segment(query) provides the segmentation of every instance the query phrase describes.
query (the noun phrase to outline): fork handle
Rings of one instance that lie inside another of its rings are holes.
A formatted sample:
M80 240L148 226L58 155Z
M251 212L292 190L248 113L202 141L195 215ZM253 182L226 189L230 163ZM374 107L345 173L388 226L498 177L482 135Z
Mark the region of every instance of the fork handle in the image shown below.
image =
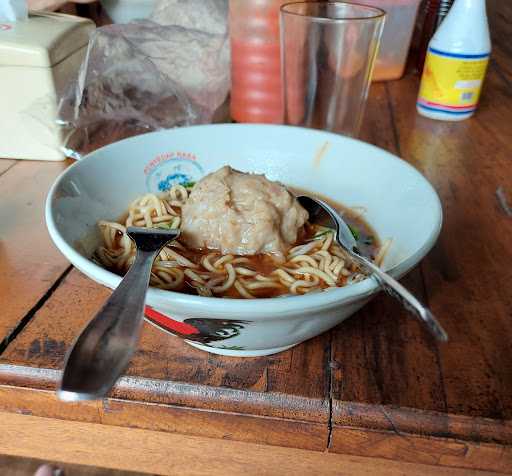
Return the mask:
M138 249L135 260L119 285L95 316L79 336L67 358L62 379L58 393L59 398L66 401L91 400L105 397L127 366L135 350L143 320L145 297L150 278L152 264L159 251L147 251Z

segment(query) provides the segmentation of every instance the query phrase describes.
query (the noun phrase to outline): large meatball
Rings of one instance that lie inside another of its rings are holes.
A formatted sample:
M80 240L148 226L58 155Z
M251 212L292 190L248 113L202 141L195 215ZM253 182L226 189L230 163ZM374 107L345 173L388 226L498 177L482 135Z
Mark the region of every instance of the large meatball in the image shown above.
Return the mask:
M206 176L196 184L182 210L181 237L185 244L193 248L220 250L224 254L253 255L261 253L269 253L282 258L289 246L296 242L298 233L308 218L308 213L297 201L293 194L286 189L282 184L268 180L264 175L244 173L226 166Z

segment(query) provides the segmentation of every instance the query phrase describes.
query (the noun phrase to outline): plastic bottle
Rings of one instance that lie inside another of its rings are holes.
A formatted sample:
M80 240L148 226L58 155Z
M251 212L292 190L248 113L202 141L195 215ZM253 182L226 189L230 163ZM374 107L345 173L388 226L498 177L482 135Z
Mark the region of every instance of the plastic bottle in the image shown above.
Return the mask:
M419 74L421 75L424 67L428 45L437 30L448 13L453 2L453 0L426 0L424 6L424 22L421 31L421 38L419 48L418 61L417 65Z
M491 45L486 10L485 0L455 0L448 14L430 42L425 63L417 104L417 109L420 114L433 119L453 121L463 120L472 116L477 106L490 55Z
M280 51L279 22L279 8L287 0L230 0L230 31L232 64L231 117L238 122L282 123L283 118Z

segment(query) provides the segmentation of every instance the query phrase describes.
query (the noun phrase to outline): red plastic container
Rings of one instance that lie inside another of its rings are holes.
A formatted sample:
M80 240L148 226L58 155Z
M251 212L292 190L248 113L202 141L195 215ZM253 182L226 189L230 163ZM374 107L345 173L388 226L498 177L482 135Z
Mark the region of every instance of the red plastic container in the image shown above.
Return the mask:
M281 0L230 0L230 27L232 64L231 117L238 122L263 123L282 123L283 117L280 53L279 22L279 7L287 1Z

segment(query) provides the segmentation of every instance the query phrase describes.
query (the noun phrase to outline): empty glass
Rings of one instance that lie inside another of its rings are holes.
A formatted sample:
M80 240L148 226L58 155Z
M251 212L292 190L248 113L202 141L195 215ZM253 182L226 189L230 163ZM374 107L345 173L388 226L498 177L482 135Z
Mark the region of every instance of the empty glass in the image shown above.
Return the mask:
M360 128L384 22L385 12L377 8L340 2L296 2L286 4L281 7L281 47L284 94L285 122L289 124L327 130L357 137Z

